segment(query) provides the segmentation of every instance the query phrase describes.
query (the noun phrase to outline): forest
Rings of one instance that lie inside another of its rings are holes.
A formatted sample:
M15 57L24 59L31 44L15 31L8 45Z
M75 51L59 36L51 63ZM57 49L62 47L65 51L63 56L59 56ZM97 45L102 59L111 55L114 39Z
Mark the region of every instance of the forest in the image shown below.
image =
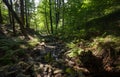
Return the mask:
M120 0L0 0L0 77L120 77Z

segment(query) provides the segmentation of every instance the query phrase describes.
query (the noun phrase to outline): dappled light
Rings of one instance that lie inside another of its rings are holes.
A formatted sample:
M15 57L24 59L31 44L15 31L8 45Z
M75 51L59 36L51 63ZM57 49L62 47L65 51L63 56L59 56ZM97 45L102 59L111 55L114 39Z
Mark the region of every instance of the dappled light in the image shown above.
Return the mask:
M0 0L0 77L120 77L120 0Z

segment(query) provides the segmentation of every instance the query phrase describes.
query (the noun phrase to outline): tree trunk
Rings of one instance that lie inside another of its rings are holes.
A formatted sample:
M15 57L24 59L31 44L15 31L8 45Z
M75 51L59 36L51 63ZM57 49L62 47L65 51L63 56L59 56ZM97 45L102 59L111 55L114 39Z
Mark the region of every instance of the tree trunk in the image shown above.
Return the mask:
M8 9L9 18L9 22L11 25L12 21L11 19L12 19L11 13Z
M47 16L47 12L46 8L47 4L46 2L45 5L45 23L47 30L48 33L50 33L48 22ZM45 1L47 2L47 0Z
M27 0L25 0L25 13L26 21L25 19L26 23L26 28L29 29L30 27L29 28L28 17L28 9L27 4Z
M59 0L55 0L55 13L56 23L55 21L56 25L56 29L55 27L56 31L57 34L58 23L59 24L60 15L60 11L61 1Z
M20 0L20 5L21 15L21 19L23 26L25 24L24 15L24 0Z
M9 10L9 12L10 16L9 14L10 20L10 22L13 28L13 35L16 35L15 24L14 20L14 16ZM12 0L10 0L11 8L12 9L13 9L13 5Z
M22 34L26 37L24 38L28 38L28 36L25 29L24 30L24 25L23 24L16 13L15 12L11 7L11 6L8 2L8 0L3 0L3 1L7 7L14 16L13 16L17 21L20 25L20 27Z
M2 2L1 0L0 5L0 23L2 23L3 22L2 15L1 7L2 5L1 6Z
M57 0L57 8L56 21L56 25L57 23L56 29L57 29L59 21L60 15L60 11L61 1L59 0Z
M53 34L53 30L52 19L52 11L51 0L49 0L49 4L50 10L50 22L51 30L51 34Z
M56 2L54 2L54 6L55 16L55 25L57 26L56 22L58 21L56 21L57 19L56 20L57 15L56 17L57 13L57 0L53 0Z
M62 13L62 24L64 30L64 10L65 12L64 0L62 0L62 8L63 6Z

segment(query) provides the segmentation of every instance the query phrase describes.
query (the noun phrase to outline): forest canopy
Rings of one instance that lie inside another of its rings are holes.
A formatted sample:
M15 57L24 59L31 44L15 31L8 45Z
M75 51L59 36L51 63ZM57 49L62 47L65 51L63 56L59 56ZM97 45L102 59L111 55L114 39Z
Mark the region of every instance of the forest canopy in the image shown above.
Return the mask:
M111 13L115 13L115 11L118 11L118 13L120 8L119 4L119 0L104 0L100 1L92 0L74 0L76 1L70 0L39 0L41 1L35 0L36 1L32 0L1 0L0 5L1 6L0 10L0 17L1 23L8 23L14 26L14 30L13 28L14 34L15 34L16 27L13 25L16 23L20 24L20 28L23 34L26 36L25 29L23 28L30 28L30 27L40 32L43 32L49 34L53 34L57 35L61 34L66 37L73 36L73 37L80 33L81 34L80 32L85 31L85 32L89 31L87 28L93 29L91 26L94 25L96 25L96 27L103 26L108 20L109 22L109 17ZM104 22L101 22L102 19L100 20L99 18L105 18L103 17L108 16L108 19L104 20ZM104 24L96 24L92 23L95 20ZM118 18L113 18L113 20L115 19L119 19L119 13L117 17ZM86 25L87 23L91 23L92 24L90 25ZM93 30L97 29L98 28L93 28L95 29ZM83 37L82 35L79 36Z

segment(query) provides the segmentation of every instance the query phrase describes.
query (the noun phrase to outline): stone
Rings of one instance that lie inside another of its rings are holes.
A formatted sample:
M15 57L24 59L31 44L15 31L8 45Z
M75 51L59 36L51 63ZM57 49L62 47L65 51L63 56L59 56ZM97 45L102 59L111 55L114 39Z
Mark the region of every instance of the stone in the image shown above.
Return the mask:
M41 69L45 66L42 64L40 64L39 67Z
M53 72L54 74L61 73L62 73L62 70L58 69Z
M56 77L62 77L62 75L63 74L59 73L54 76Z
M48 70L49 73L53 71L52 70L50 67Z

